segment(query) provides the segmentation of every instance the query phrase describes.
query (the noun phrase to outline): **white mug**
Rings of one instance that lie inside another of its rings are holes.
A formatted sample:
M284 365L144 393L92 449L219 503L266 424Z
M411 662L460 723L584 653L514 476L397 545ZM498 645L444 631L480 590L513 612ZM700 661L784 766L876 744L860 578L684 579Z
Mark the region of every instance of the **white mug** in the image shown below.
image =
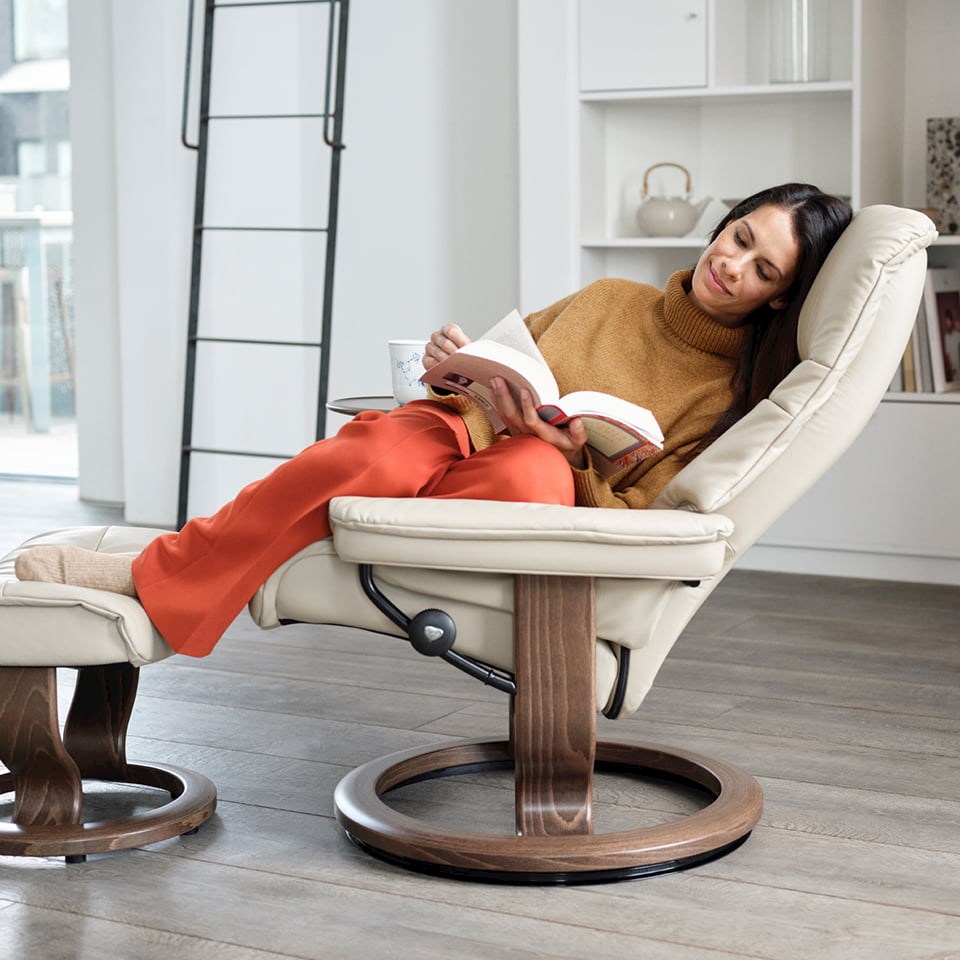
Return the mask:
M415 399L424 399L427 395L425 385L419 382L419 378L425 371L422 363L426 340L399 339L388 341L392 379L393 396L400 405Z

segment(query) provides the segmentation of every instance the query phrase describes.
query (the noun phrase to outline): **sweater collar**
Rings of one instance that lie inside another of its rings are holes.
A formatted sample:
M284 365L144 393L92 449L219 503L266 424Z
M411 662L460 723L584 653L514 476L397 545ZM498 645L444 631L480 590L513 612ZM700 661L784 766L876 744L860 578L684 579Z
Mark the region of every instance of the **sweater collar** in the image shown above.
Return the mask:
M731 358L737 358L751 332L749 324L734 328L726 327L709 316L693 303L686 292L693 274L692 269L675 272L669 279L665 290L664 311L666 328L684 343L698 350Z

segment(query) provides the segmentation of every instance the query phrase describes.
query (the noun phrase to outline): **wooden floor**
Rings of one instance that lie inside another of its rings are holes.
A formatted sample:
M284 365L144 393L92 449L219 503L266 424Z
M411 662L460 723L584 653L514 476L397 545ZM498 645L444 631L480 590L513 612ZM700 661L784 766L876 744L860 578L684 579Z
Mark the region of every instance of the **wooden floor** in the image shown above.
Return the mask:
M685 873L614 885L543 889L463 884L403 872L364 856L344 838L331 816L333 786L352 766L398 748L464 736L503 735L504 697L407 650L400 642L347 630L298 626L263 634L241 617L209 659L176 658L144 669L129 744L130 757L174 762L204 772L219 785L219 812L197 835L69 866L58 860L0 858L0 943L3 956L25 960L216 958L574 958L837 960L950 960L960 951L960 588L736 572L728 577L675 648L645 706L630 720L602 724L606 735L685 746L739 763L759 778L767 798L763 819L746 845L724 859ZM2 547L29 521L30 533L69 522L109 522L112 512L71 503L71 488L0 484ZM468 779L413 787L404 802L440 817L487 823L510 818L506 782ZM665 816L682 805L665 794L611 779L600 790L608 822Z

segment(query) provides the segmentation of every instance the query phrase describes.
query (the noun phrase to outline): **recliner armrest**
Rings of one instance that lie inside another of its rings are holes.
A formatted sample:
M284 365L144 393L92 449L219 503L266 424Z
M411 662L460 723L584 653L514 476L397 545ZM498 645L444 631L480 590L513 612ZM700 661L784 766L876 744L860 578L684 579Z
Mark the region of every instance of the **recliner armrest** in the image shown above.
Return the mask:
M725 541L733 531L732 521L719 514L699 514L683 510L615 510L536 504L469 500L342 497L331 501L330 518L336 550L341 559L351 562L450 570L624 578L704 580L720 572L725 561Z

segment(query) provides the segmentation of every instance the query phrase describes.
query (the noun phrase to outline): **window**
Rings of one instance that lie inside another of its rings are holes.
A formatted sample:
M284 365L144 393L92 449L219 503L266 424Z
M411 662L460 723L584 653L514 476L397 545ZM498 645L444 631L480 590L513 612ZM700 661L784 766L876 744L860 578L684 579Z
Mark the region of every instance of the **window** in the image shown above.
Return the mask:
M72 173L72 149L70 141L61 140L56 142L56 156L57 162L56 173L63 177L70 177Z
M20 140L17 144L17 174L22 177L34 177L43 175L47 173L47 147L45 142L37 140Z
M72 171L72 155L70 142L63 140L47 141L28 139L22 139L16 143L17 161L17 174L21 177L37 177L50 174L68 178Z
M68 47L67 14L67 0L13 0L14 57L17 61L62 58L67 57Z

